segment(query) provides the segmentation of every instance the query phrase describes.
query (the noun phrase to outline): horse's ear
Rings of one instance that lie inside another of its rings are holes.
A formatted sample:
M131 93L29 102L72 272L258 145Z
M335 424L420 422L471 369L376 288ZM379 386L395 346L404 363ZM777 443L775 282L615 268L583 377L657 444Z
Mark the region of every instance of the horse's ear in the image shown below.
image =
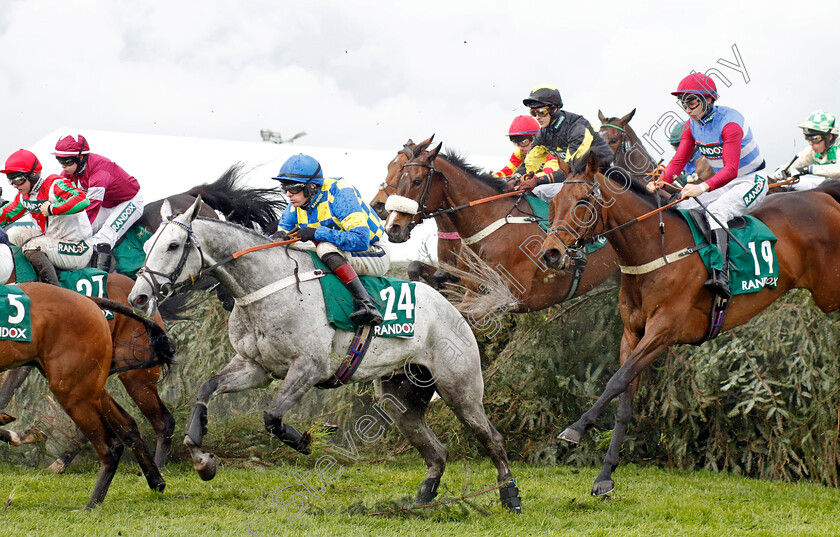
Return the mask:
M607 123L607 119L601 111L599 108L598 113L598 117L602 124Z
M599 163L597 154L593 151L590 151L587 160L586 175L594 178L599 170Z
M195 220L200 212L202 205L202 201L200 193L196 198L195 202L184 212L187 217L187 221L191 223Z
M160 209L160 213L162 221L166 221L172 218L173 211L171 205L168 199L164 199Z
M429 161L431 161L435 159L442 148L443 142L441 142L433 149L428 153L429 155Z
M624 125L626 125L633 117L636 111L635 107L630 113L621 118L620 123Z

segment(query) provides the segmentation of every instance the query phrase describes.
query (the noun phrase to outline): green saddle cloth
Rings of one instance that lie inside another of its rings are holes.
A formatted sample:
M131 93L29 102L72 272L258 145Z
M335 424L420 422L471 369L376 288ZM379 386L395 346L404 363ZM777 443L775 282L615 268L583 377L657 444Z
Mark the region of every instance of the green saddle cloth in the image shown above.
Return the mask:
M59 282L63 288L89 296L108 298L106 289L108 273L98 269L89 267L73 271L57 269ZM12 250L14 256L16 283L25 283L39 280L31 264L25 257L19 247L13 246Z
M548 217L548 202L529 194L524 197L530 205L531 209L538 220L538 223L542 230L547 233L549 232L550 223ZM584 253L589 254L599 249L608 243L606 239L602 237L584 246Z
M413 337L415 318L415 283L393 278L362 276L361 280L376 307L383 316L384 322L374 328L374 335L381 337ZM350 319L350 315L355 309L355 304L351 293L329 269L321 260L314 251L308 251L317 269L327 271L327 275L319 279L322 287L328 320L335 329L355 332L356 326Z
M127 230L123 237L113 250L113 252L116 262L115 271L135 279L137 271L141 268L145 260L145 253L143 249L144 243L154 234L139 225L134 225Z
M730 239L729 250L730 267L729 274L730 291L732 295L755 292L765 288L776 288L778 276L778 263L775 252L776 236L763 222L749 215L742 215L746 225L742 227L730 227L730 232L747 248L746 252L736 243ZM716 245L708 245L698 251L707 268L720 270L723 266L723 259L720 251ZM677 209L690 225L695 244L705 244L706 240L687 210Z

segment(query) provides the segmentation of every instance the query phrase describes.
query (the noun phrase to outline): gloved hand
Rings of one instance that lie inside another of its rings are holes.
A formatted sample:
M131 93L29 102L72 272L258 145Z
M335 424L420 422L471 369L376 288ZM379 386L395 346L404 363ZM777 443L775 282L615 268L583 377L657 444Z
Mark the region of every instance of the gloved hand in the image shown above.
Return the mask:
M49 210L51 206L50 202L45 200L38 205L34 205L31 207L30 212L35 213L40 213L46 216L50 215Z
M294 235L299 238L303 241L310 241L314 240L315 233L316 229L315 227L300 227L295 231Z
M810 174L811 172L811 166L804 166L796 169L796 175L803 175Z
M788 171L780 166L774 172L771 177L773 180L780 181L788 178L790 175Z
M534 172L528 172L520 178L515 187L515 190L532 190L538 184L534 177Z
M290 238L288 233L284 230L281 229L268 237L272 240L278 242L287 240Z
M511 192L516 189L516 187L518 184L518 180L512 179L503 184L502 187L503 192Z

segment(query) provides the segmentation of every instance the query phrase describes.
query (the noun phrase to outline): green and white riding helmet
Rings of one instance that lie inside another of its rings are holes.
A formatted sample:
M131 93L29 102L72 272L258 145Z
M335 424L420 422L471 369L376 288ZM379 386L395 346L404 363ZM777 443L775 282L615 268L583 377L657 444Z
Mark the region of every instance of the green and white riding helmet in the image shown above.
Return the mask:
M799 127L807 134L811 131L816 132L834 135L837 135L840 131L835 125L835 117L833 114L820 110L811 114Z

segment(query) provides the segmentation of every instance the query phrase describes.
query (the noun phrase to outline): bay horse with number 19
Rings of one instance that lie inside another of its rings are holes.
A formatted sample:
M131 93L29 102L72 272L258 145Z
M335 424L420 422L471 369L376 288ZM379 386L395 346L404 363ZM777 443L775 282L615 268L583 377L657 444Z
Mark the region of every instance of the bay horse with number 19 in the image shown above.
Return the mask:
M546 258L557 260L555 266L562 268L567 261L566 249L573 244L587 241L604 234L615 249L622 272L619 306L624 328L620 346L620 368L609 380L604 391L590 409L558 436L577 444L614 397L620 397L612 439L601 470L592 488L592 495L603 495L615 489L612 474L619 461L619 453L632 412L632 405L640 373L670 346L678 344L699 344L706 338L714 295L704 284L708 276L706 267L696 252L644 273L634 269L695 244L691 232L682 215L671 209L661 212L664 235L660 233L659 218L641 218L658 208L656 198L637 180L624 185L599 173L597 157L590 155L585 172L569 177L563 190L551 203L554 233L545 241ZM777 238L778 287L731 297L723 329L728 330L747 322L792 288L809 289L817 306L824 312L836 311L840 306L840 244L836 238L840 231L840 183L830 182L814 190L767 197L751 214L769 227ZM754 263L773 262L763 257Z
M418 207L417 215L396 211L391 213L386 223L386 229L392 242L403 242L408 239L411 228L410 223L418 214L422 219L436 212L450 210L449 217L467 246L495 270L500 273L519 302L512 311L519 312L537 311L589 291L617 273L615 253L609 244L588 255L588 261L577 282L572 271L554 273L543 261L539 253L546 234L539 225L527 201L521 197L503 198L470 207L470 202L502 195L502 183L492 176L465 164L458 156L439 156L441 144L432 150L423 152L405 164L400 178L397 195L414 202Z

